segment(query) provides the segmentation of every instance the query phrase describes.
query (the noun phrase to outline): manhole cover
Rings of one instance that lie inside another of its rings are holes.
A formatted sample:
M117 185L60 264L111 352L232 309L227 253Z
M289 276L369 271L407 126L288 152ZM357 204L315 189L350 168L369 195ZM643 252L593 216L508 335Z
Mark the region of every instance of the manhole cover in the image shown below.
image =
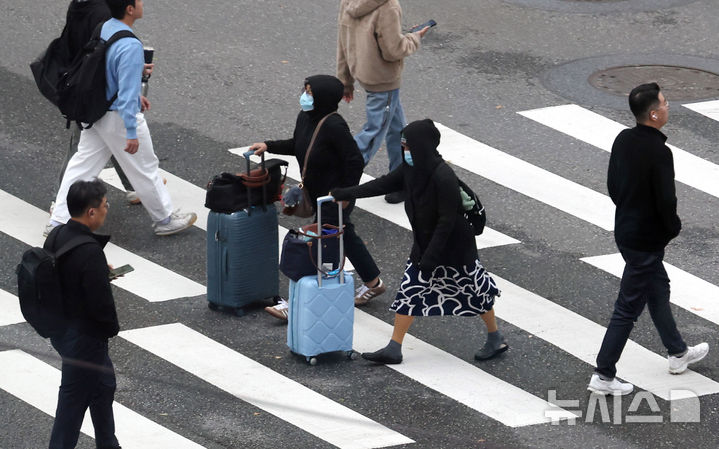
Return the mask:
M657 82L668 99L673 100L695 100L719 96L719 74L689 67L662 65L639 65L637 66L620 66L602 70L592 73L588 80L591 85L600 90L619 96L627 96L631 89L641 84L649 82Z

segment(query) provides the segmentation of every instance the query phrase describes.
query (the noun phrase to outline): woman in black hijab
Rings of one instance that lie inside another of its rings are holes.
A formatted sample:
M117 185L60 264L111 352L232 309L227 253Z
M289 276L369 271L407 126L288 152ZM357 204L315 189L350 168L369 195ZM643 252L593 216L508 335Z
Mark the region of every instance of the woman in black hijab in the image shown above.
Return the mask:
M507 350L508 346L498 330L493 308L494 300L500 293L495 283L479 261L474 233L465 217L457 177L451 168L446 164L437 150L441 135L432 121L427 119L410 123L403 131L402 143L404 163L389 174L358 186L333 189L331 193L337 201L376 196L403 190L406 196L405 210L412 227L414 241L401 284L390 310L396 312L392 338L387 346L375 352L362 354L363 358L379 363L396 364L402 361L401 344L415 316L453 315L458 316L481 316L488 330L487 342L475 355L476 360L487 360Z
M338 79L329 75L316 75L307 78L304 82L303 95L299 98L302 109L298 114L292 138L284 140L270 140L254 144L249 148L259 155L266 151L278 154L295 155L300 167L304 166L305 157L314 132L320 121L325 118L311 150L304 179L304 187L308 192L314 208L318 197L326 196L332 188L354 186L358 184L364 168L364 160L345 120L337 113L338 105L343 95L344 87ZM364 284L356 291L355 304L361 306L387 289L379 277L380 272L362 240L355 232L354 226L349 219L355 203L351 202L343 209L344 241L345 252ZM322 211L323 223L338 224L337 206L326 202ZM287 320L287 303L282 301L277 306L265 308L269 313L278 318Z

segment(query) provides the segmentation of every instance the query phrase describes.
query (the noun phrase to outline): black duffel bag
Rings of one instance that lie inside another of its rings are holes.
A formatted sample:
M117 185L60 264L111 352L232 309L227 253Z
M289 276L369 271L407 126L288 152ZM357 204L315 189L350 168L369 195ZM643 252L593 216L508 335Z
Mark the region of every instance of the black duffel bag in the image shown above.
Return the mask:
M246 173L235 174L224 172L216 176L208 183L206 197L205 206L215 212L232 213L253 206L264 206L280 200L285 179L288 162L280 159L271 159L265 162L263 153L260 167L253 170L249 170L249 158L248 162L248 169Z
M344 258L340 262L339 237L342 232L338 227L327 224L323 225L322 236L317 239L317 223L305 226L300 230L290 229L285 236L282 245L280 265L280 271L290 279L296 281L305 276L317 274L318 269L325 275L335 275L325 268L317 266L318 254L318 245L322 244L322 253L323 265L331 263L332 267L331 271L335 272L344 268Z

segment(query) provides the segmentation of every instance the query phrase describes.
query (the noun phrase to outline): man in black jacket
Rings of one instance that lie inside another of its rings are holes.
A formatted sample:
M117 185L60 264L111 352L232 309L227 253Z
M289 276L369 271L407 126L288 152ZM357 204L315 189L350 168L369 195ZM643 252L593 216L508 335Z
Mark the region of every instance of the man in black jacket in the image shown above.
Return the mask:
M616 366L635 322L647 304L654 324L668 352L669 372L678 375L686 370L688 365L704 358L708 352L708 343L687 347L678 330L671 311L669 279L663 264L664 248L680 232L681 222L677 214L677 201L675 193L673 155L665 143L667 137L659 130L667 123L669 106L656 82L635 87L629 95L629 104L637 122L636 127L622 131L616 138L611 151L608 173L608 191L616 206L615 221L615 241L626 263L613 313L597 358L597 367L588 386L588 390L601 394L624 395L632 392L633 385L616 380Z
M112 406L116 384L113 366L108 354L108 339L118 334L119 326L115 305L110 285L109 269L103 250L110 238L92 233L104 224L109 206L104 185L98 179L91 181L78 181L71 186L67 198L68 207L72 218L67 224L56 227L47 239L54 244L48 250L56 250L76 236L85 235L93 236L97 243L87 243L75 248L61 258L58 267L62 287L65 317L69 326L64 336L50 339L52 344L62 358L62 376L55 419L49 449L70 449L76 446L85 413L89 406L94 428L97 448L120 448L116 438Z

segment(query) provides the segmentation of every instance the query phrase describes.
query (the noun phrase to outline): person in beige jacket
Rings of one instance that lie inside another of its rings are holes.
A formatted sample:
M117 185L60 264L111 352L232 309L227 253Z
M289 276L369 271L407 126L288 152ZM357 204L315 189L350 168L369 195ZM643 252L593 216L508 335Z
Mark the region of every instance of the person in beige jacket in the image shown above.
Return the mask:
M366 122L355 138L366 165L377 152L383 140L385 140L389 161L389 172L402 164L401 131L407 123L399 98L399 91L404 58L416 52L420 46L420 40L430 27L415 32L403 34L401 27L402 11L398 0L341 0L339 16L337 62L337 77L344 85L344 99L348 102L353 100L355 79L366 90ZM394 192L385 196L386 202L397 203L404 201L404 192Z

